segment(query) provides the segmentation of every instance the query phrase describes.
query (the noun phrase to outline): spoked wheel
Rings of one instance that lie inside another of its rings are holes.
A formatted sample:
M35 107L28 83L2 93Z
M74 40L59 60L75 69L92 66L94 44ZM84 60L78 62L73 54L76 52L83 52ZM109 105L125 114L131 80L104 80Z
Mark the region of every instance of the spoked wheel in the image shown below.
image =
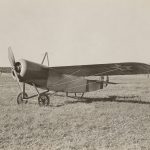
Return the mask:
M49 96L45 94L41 94L38 98L38 102L40 106L48 106L49 104Z
M27 93L24 93L24 97L23 98L23 93L22 92L20 93L19 94L17 98L17 104L27 104L28 100L27 101L28 96Z

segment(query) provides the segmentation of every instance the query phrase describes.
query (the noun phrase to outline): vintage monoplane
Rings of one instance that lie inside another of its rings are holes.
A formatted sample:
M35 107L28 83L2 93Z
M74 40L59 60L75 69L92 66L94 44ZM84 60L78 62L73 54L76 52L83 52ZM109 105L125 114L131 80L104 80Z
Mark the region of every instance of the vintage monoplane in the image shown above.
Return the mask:
M101 89L103 89L104 85L113 84L117 84L109 81L109 76L114 75L122 75L145 74L149 74L150 70L150 65L149 65L142 63L131 62L123 63L102 64L86 65L68 66L50 67L42 64L45 58L44 56L42 63L40 64L23 59L20 60L16 62L12 51L10 47L8 49L8 57L11 65L12 71L12 73L15 78L16 79L21 91L17 98L17 102L18 104L27 103L27 100L36 96L38 96L38 102L40 106L43 105L47 106L50 102L49 97L49 91L62 92L66 92L66 94L71 93L82 93L82 97L85 92L95 91ZM37 93L37 94L32 96L28 96L25 89L25 84L27 84L32 85L35 89ZM100 80L93 80L85 78L85 77L89 77L87 76L100 76ZM45 91L40 93L38 88L42 89ZM24 86L21 86L20 82L22 82ZM104 77L106 77L106 79L104 82Z

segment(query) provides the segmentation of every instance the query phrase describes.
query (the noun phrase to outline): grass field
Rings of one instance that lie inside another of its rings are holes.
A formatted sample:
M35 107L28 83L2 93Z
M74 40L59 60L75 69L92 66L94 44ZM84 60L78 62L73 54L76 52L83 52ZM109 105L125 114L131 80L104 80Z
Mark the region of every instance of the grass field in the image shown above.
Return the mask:
M111 85L103 90L93 92L85 94L85 98L81 99L77 99L69 97L65 97L61 92L58 96L51 97L51 104L47 107L38 107L37 98L32 99L25 105L17 106L16 99L19 89L16 83L10 75L3 74L0 78L0 149L11 150L33 149L38 150L45 150L49 149L54 150L105 150L146 150L150 149L150 79L148 79L146 75L130 76L124 76L110 77L111 81L122 83L118 85ZM34 92L33 88L28 87L28 93Z

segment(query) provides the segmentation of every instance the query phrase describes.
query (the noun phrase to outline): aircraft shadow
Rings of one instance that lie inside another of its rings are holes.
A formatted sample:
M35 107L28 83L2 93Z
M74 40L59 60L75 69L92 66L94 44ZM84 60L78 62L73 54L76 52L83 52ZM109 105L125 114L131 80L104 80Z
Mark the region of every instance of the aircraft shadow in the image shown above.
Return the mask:
M87 103L88 105L88 103L99 102L107 102L122 103L140 104L142 104L149 105L150 103L149 101L143 101L142 102L141 97L137 96L115 96L103 97L97 98L91 97L93 98L87 97L82 97L68 96L69 98L73 98L74 100L75 101L71 100L73 101L68 100L70 101L66 101L63 103L55 105L51 104L48 106L53 107L60 107L71 104L83 103ZM66 97L63 95L55 95L61 97Z
M134 103L139 104L150 104L150 102L146 101L141 101L141 98L137 96L126 97L110 96L109 97L99 98L93 98L85 97L81 98L71 97L72 98L78 99L75 101L68 101L64 103L67 104L72 104L81 103L85 103L100 102L109 102L124 103L131 103L136 104Z

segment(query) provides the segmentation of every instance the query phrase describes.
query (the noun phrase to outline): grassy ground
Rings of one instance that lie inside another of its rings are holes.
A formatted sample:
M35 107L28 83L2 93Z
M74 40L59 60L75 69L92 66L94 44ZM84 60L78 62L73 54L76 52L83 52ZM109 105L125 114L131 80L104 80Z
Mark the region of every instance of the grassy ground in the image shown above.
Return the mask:
M32 99L28 104L19 106L16 103L16 97L19 90L16 83L13 80L10 75L3 74L0 78L0 149L13 150L28 149L43 150L47 149L58 150L99 150L127 150L125 149L134 150L145 150L150 149L150 80L145 75L135 76L111 77L112 81L123 83L119 85L111 85L103 90L98 91L85 94L85 99L76 99L68 97L64 97L60 92L60 96L51 97L51 106L47 107L39 107L36 98ZM28 93L34 92L32 88L28 87Z

